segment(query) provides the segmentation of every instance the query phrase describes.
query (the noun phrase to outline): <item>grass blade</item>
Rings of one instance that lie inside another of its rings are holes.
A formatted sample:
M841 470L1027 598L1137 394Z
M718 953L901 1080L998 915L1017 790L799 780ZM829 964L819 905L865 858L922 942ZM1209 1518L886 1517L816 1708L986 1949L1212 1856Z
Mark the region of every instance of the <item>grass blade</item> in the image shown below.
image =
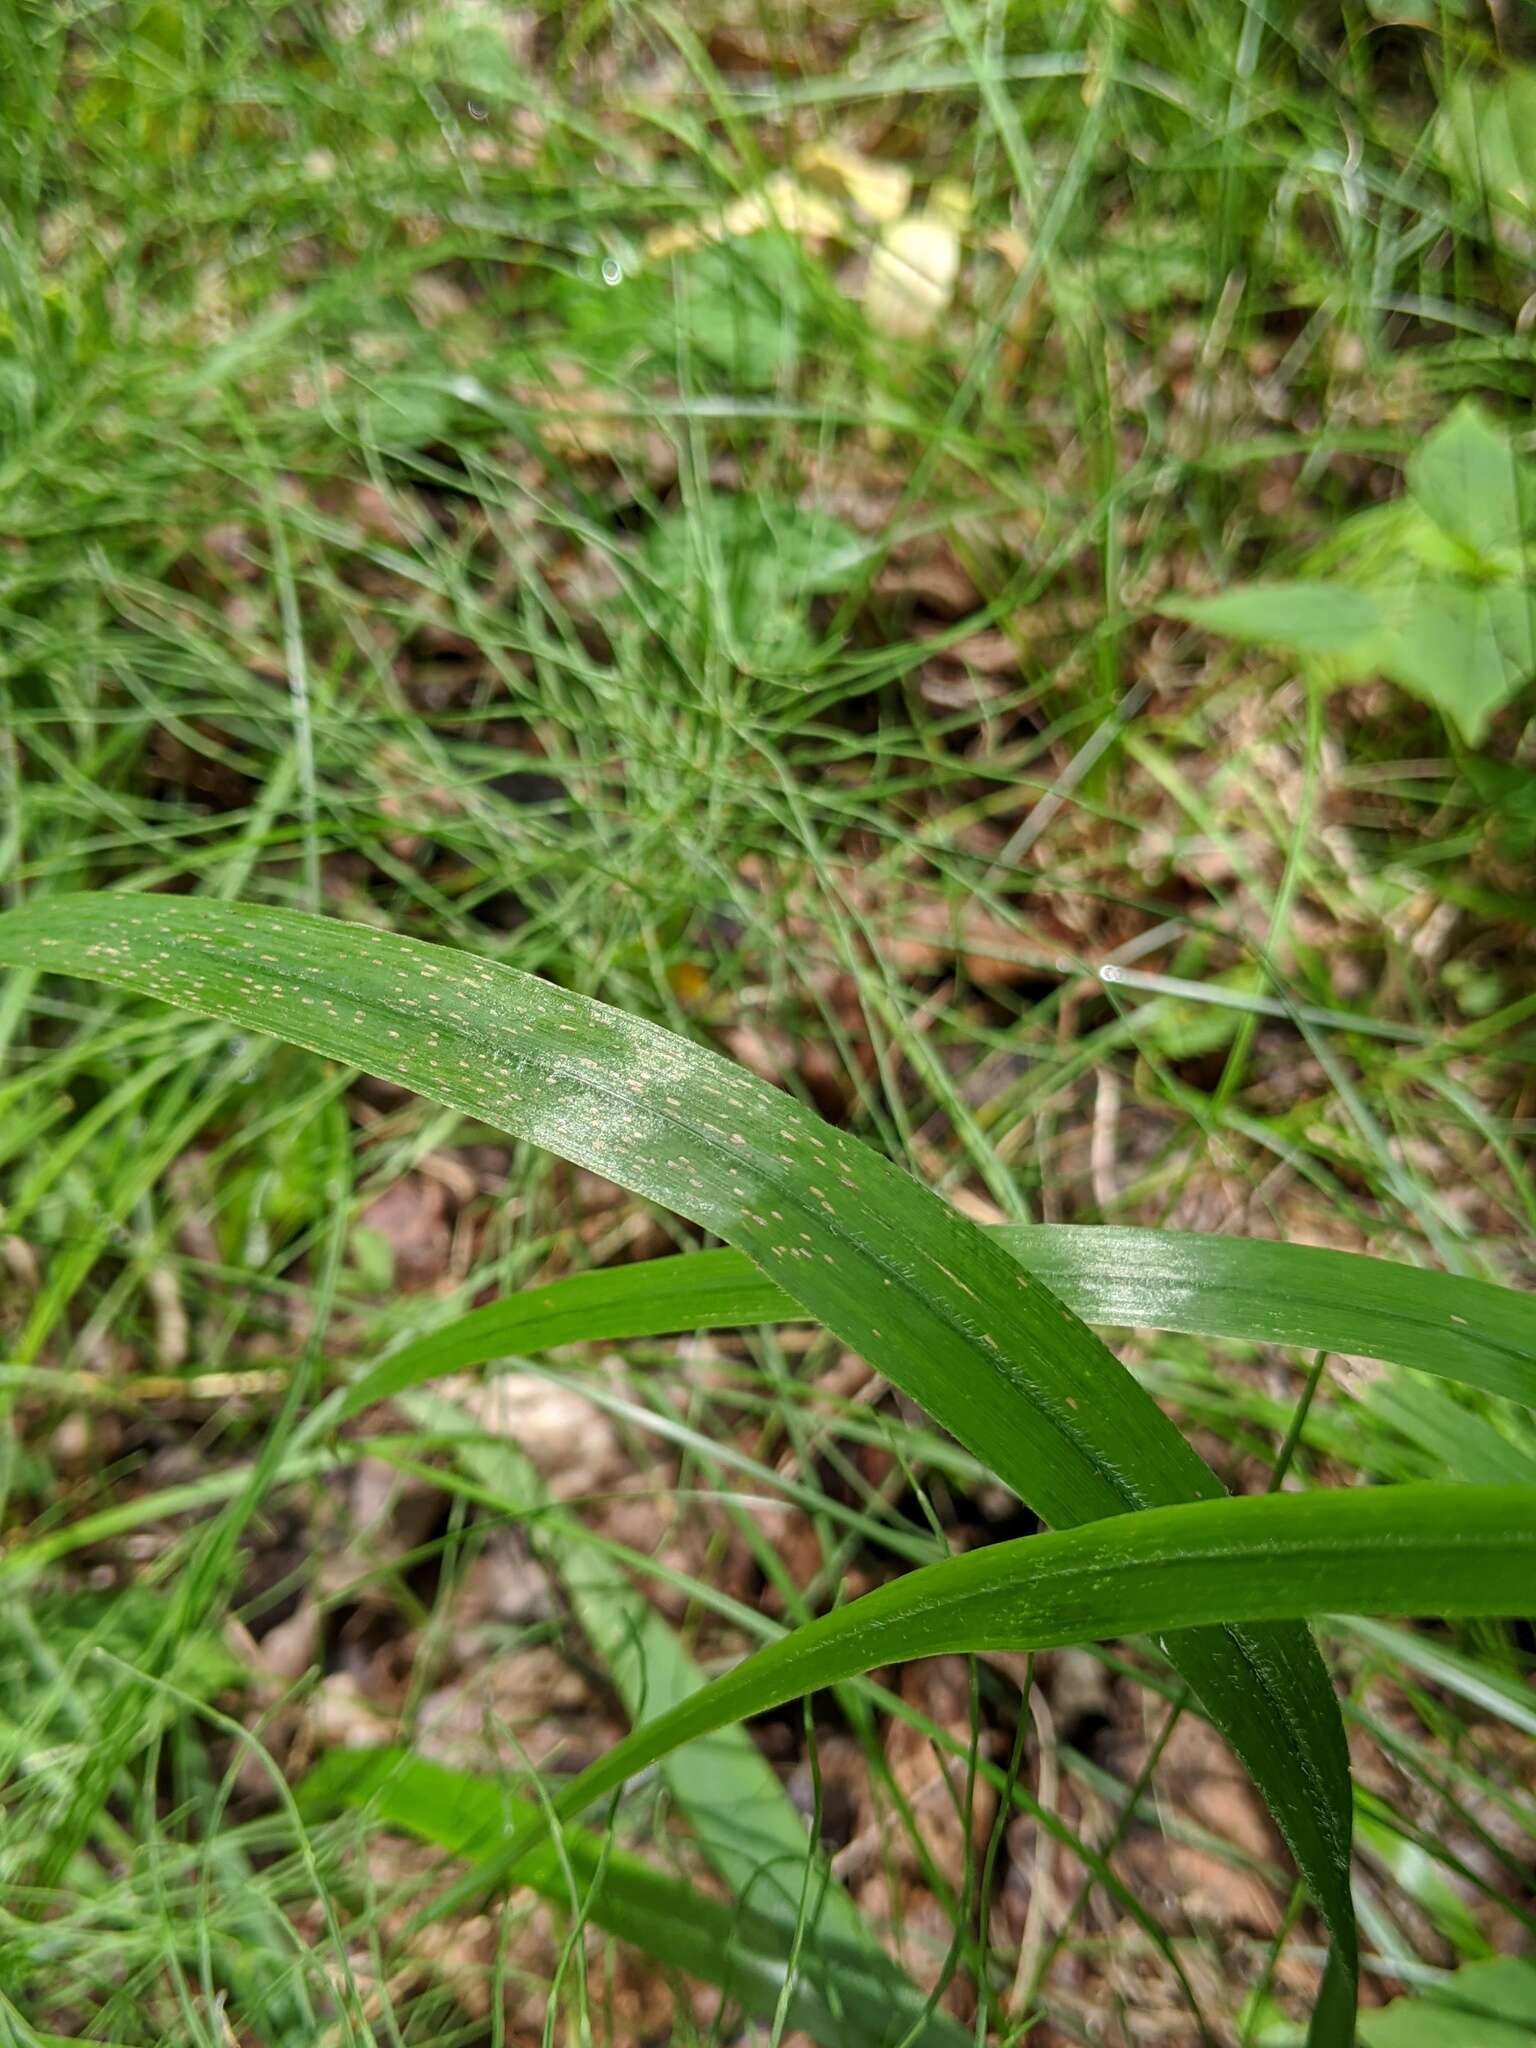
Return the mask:
M1376 1357L1536 1405L1536 1298L1499 1285L1352 1253L1278 1242L1111 1226L1061 1226L1001 1231L1018 1256L1091 1323L1111 1327L1144 1327Z
M160 896L91 894L45 898L0 915L0 961L95 978L266 1032L380 1074L540 1145L670 1207L735 1244L841 1338L922 1405L1048 1521L1062 1527L1222 1492L1218 1480L1159 1408L1079 1319L989 1237L900 1170L743 1070L669 1033L480 957L302 913ZM1165 1645L1259 1785L1333 1933L1333 1958L1312 2034L1318 2043L1348 2041L1359 1966L1348 1877L1351 1794L1342 1723L1324 1665L1304 1627L1220 1625Z
M786 2021L831 2048L889 2048L914 2040L959 2044L968 2038L956 2023L939 2014L915 2034L913 2012L892 2006L890 1960L866 1943L845 1943L815 1922L796 1950L794 1925L749 1903L724 1902L585 1831L570 1827L535 1849L519 1866L518 1880L554 1904L589 1920L675 1971L721 1988L727 1998L757 2017L772 2019L794 1970ZM313 1817L339 1806L368 1806L373 1820L475 1861L493 1857L523 1807L507 1786L492 1779L438 1765L397 1749L331 1752L301 1788L304 1811Z
M810 2015L799 2022L833 2048L873 2048L890 2039L911 2048L963 2048L965 2033L945 2014L928 2012L924 1995L884 1951L814 1840L776 1773L743 1729L730 1725L661 1763L672 1796L687 1820L697 1849L751 1913L740 1940L760 1964L776 1961L781 1974L800 1925L799 1961L809 1983ZM658 1717L705 1686L706 1680L667 1621L614 1562L593 1548L577 1516L550 1500L542 1478L525 1454L506 1442L485 1440L460 1443L457 1458L514 1515L529 1517L533 1550L557 1573L578 1623L601 1658L632 1722ZM463 1426L462 1412L438 1396L416 1395L409 1412L428 1429ZM472 1774L463 1777L460 1801L500 1801ZM839 2032L816 2032L838 2008L830 1987L849 1986ZM614 1921L601 1921L628 1940L640 1940Z
M1285 1244L1110 1226L1005 1226L991 1234L1086 1321L1107 1326L1153 1328L1376 1357L1536 1405L1536 1299L1515 1290L1359 1255ZM611 1341L676 1332L739 1327L796 1319L805 1313L796 1299L728 1248L577 1275L485 1305L402 1347L360 1375L339 1399L340 1416L349 1417L422 1381L508 1356L581 1341Z
M1536 1598L1536 1488L1417 1484L1208 1501L1152 1510L993 1546L923 1567L794 1631L621 1742L568 1785L552 1803L555 1816L568 1820L682 1743L811 1691L891 1663L949 1653L1037 1650L1120 1635L1183 1630L1227 1618L1275 1620L1312 1614L1380 1611L1454 1616L1526 1614ZM512 1870L546 1825L536 1814L500 1850L497 1872Z

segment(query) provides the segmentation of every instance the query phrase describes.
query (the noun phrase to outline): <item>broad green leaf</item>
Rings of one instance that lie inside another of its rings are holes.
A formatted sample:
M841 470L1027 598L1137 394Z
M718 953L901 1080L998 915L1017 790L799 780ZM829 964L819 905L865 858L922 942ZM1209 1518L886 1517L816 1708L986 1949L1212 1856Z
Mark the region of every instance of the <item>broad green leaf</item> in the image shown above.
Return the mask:
M1400 573L1368 590L1343 583L1301 582L1243 585L1208 600L1165 600L1161 610L1246 642L1285 649L1302 658L1323 681L1385 674L1448 715L1473 745L1481 741L1495 712L1518 692L1536 666L1536 616L1530 590L1522 581L1480 582L1427 575L1400 581Z
M1536 612L1531 591L1520 582L1476 583L1426 577L1378 594L1392 621L1374 666L1451 717L1471 745L1480 744L1495 713L1521 690L1536 666Z
M1408 487L1437 524L1478 553L1488 555L1519 543L1523 521L1517 462L1510 441L1477 402L1466 399L1429 436L1410 459L1406 471Z
M424 13L419 41L423 58L436 76L492 100L526 98L529 83L522 66L514 61L508 22L494 9L462 2Z
M1437 141L1441 157L1464 177L1484 205L1525 219L1536 215L1536 67L1514 67L1502 78L1461 77L1449 89L1437 127Z
M628 269L616 284L603 283L595 274L558 273L550 283L550 309L562 327L558 347L597 381L614 383L622 400L663 378L673 390L681 355L698 383L723 385L735 392L771 390L790 373L806 345L807 307L803 255L785 236L766 234L695 250L671 264Z
M1297 580L1238 586L1210 599L1169 599L1161 609L1243 641L1292 650L1324 681L1385 674L1450 717L1471 744L1481 743L1493 716L1536 671L1536 593L1520 551L1524 534L1536 521L1536 471L1516 458L1510 439L1475 402L1466 401L1436 428L1408 463L1408 497L1352 518L1308 559L1310 575Z
M1504 1957L1469 1963L1429 1989L1395 1999L1381 2010L1361 2015L1361 2036L1367 2048L1527 2048L1536 2035L1536 1963L1524 1958Z
M1307 552L1300 569L1305 580L1337 579L1354 587L1370 590L1381 584L1401 584L1422 570L1439 576L1465 573L1468 565L1465 545L1451 536L1411 494L1407 492L1351 516Z
M782 235L761 235L698 251L678 264L673 274L676 286L664 315L653 324L652 333L659 358L674 374L680 338L713 373L733 389L767 390L793 369L804 347L805 293L800 252Z
M1170 599L1160 602L1159 610L1245 642L1284 647L1304 655L1334 659L1355 667L1368 664L1387 622L1372 595L1342 584L1298 580L1245 584L1206 599Z
M621 1742L569 1783L551 1803L556 1818L570 1819L678 1746L722 1726L880 1666L934 1655L1000 1650L1029 1651L1121 1635L1186 1629L1224 1616L1255 1620L1366 1610L1436 1615L1518 1615L1536 1600L1536 1488L1417 1484L1202 1501L1147 1511L988 1547L923 1568L797 1629ZM498 1874L513 1871L548 1823L532 1809L496 1856Z
M1111 1226L1006 1226L993 1235L1085 1321L1103 1326L1159 1329L1380 1358L1536 1405L1536 1298L1511 1289L1354 1254L1282 1243ZM481 1307L391 1353L333 1397L343 1418L430 1379L512 1355L526 1355L558 1345L773 1323L802 1315L798 1302L737 1252L721 1249L573 1276Z
M566 1911L591 1921L671 1969L716 1986L752 2015L772 2019L790 1982L786 2021L831 2048L862 2042L885 2048L925 2040L958 2048L968 2036L943 2014L924 2019L921 1998L910 2011L892 2006L893 1964L869 1942L844 1945L815 1925L815 1901L807 1901L812 1928L797 1944L795 1923L760 1911L755 1901L725 1902L590 1833L567 1827L558 1842L542 1843L519 1867L518 1880ZM389 1749L332 1752L304 1782L304 1808L315 1817L338 1806L368 1806L373 1820L475 1861L491 1856L524 1808L506 1785Z
M367 438L384 450L407 452L421 449L450 436L454 408L451 394L438 378L401 372L371 379L359 407Z
M984 1233L897 1168L745 1071L664 1031L479 957L305 914L158 896L89 895L46 898L0 915L0 962L88 976L275 1034L372 1071L527 1139L672 1208L737 1245L829 1328L923 1406L1049 1522L1063 1526L1221 1492L1219 1482L1160 1409L1066 1306ZM1342 1723L1326 1671L1305 1628L1257 1624L1174 1636L1165 1647L1258 1782L1330 1926L1335 1948L1312 2032L1317 2042L1347 2042L1359 1970L1348 1873L1351 1797Z

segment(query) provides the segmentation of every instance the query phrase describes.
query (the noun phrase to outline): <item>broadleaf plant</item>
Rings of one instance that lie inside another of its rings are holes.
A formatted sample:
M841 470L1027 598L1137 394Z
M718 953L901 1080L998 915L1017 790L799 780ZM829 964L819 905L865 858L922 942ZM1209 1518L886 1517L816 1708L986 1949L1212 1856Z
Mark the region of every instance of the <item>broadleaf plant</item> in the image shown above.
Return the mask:
M1526 2048L1536 2033L1536 1963L1525 1957L1486 1958L1469 1964L1427 1988L1396 1999L1362 2021L1362 2036L1367 2048L1441 2048L1448 2042L1465 2042L1474 2048Z
M1509 438L1475 401L1465 401L1430 435L1406 466L1406 496L1357 515L1303 562L1297 578L1240 584L1209 598L1167 598L1160 610L1249 644L1285 650L1321 685L1384 675L1442 711L1471 746L1482 743L1494 715L1536 674L1536 586L1530 562L1536 531L1536 466L1518 457Z
M1299 1617L1333 1603L1501 1612L1529 1579L1532 1495L1517 1489L1435 1489L1433 1525L1453 1537L1464 1506L1469 1534L1442 1547L1460 1564L1403 1574L1418 1512L1364 1495L1276 1502L1280 1526L1255 1513L1262 1502L1221 1506L1221 1485L1167 1417L1068 1307L991 1237L895 1167L765 1083L677 1036L477 956L330 919L183 898L120 894L46 898L0 916L0 963L91 977L275 1035L374 1072L539 1144L669 1206L738 1247L791 1298L915 1399L1059 1531L1122 1517L1117 1526L1036 1540L1042 1548L954 1561L993 1589L975 1641L1070 1641L1095 1630L1164 1629L1167 1654L1247 1765L1283 1832L1334 1939L1311 2030L1318 2044L1351 2040L1359 1962L1348 1878L1351 1792L1341 1721L1325 1669ZM846 1672L959 1635L864 1626L831 1616L764 1653L793 1674L797 1643L844 1642ZM624 1774L642 1736L756 1696L735 1673L622 1744L606 1767ZM1106 1601L1052 1601L1049 1555L1071 1566L1059 1587L1099 1585ZM1303 1508L1323 1537L1291 1554L1275 1542ZM872 1598L899 1614L901 1585Z

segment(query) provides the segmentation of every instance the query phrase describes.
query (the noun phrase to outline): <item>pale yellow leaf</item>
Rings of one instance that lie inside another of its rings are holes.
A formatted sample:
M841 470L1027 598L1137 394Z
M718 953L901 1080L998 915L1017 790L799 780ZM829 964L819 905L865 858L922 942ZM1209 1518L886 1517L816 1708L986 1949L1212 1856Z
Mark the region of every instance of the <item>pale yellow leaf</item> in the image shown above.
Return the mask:
M859 214L870 220L889 223L898 220L906 213L911 197L912 180L910 172L899 164L881 161L834 141L821 141L808 145L797 156L797 164L802 173L840 186Z
M889 224L871 258L864 293L865 310L871 326L894 339L918 340L930 332L953 299L960 265L960 239L955 225L928 212Z
M788 232L810 240L831 238L845 232L846 221L838 207L821 195L802 187L787 171L772 175L763 187L732 200L724 209L695 222L653 230L644 241L645 254L657 261L721 240L752 235L775 223Z
M745 236L759 231L774 222L789 232L808 238L829 238L841 232L845 221L839 209L825 198L800 186L790 174L781 172L771 177L762 189L733 201L720 216L727 236Z

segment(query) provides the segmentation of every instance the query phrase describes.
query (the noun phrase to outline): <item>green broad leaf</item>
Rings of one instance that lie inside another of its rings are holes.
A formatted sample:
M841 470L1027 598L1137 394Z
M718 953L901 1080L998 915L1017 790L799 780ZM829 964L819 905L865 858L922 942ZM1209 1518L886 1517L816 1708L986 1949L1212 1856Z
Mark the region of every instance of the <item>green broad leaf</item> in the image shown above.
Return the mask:
M1449 88L1436 129L1436 142L1442 160L1465 180L1483 206L1524 220L1536 216L1536 67L1514 67L1502 78L1488 79L1464 75Z
M767 390L792 370L801 352L804 290L799 249L780 235L761 234L698 250L679 262L673 273L677 287L664 321L652 332L659 356L674 366L680 339L717 376L738 389Z
M594 377L616 382L626 393L662 378L675 385L680 358L688 363L693 381L738 392L769 391L790 374L805 348L808 317L805 259L797 246L780 235L764 233L697 249L665 266L629 267L613 286L592 276L564 273L551 280L550 308L559 322L561 346Z
M1509 439L1475 400L1465 400L1429 436L1410 459L1406 473L1409 490L1440 527L1483 556L1518 545L1524 522L1519 466Z
M572 1819L674 1748L722 1726L881 1666L940 1654L1035 1650L1131 1634L1187 1629L1226 1616L1255 1621L1333 1612L1523 1615L1536 1597L1536 1488L1416 1484L1191 1502L996 1545L921 1568L797 1629L621 1742L561 1790L550 1809L558 1820ZM497 1876L513 1872L548 1829L544 1813L531 1809L494 1858Z
M898 2048L898 2044L926 2042L959 2048L969 2037L951 2018L894 2008L889 1991L894 1967L877 1947L839 1943L817 1924L814 1898L807 1900L807 1929L758 1910L755 1904L723 1901L588 1832L567 1827L558 1842L544 1842L519 1866L518 1879L553 1904L602 1928L673 1971L721 1988L727 1999L755 2017L772 2020L787 1992L787 2025L805 2031L828 2048ZM300 1792L305 1813L314 1819L339 1807L366 1807L375 1822L476 1862L491 1857L525 1807L509 1787L487 1778L441 1766L397 1749L332 1752L307 1778Z
M1114 1226L1003 1226L992 1232L998 1242L1088 1323L1117 1328L1147 1328L1366 1356L1390 1361L1536 1406L1536 1297L1498 1286L1361 1255L1282 1243ZM340 1420L446 1373L566 1344L775 1323L803 1315L794 1297L734 1251L721 1249L582 1274L485 1305L387 1355L333 1397Z
M1306 553L1300 568L1304 580L1334 579L1367 592L1381 585L1401 584L1420 572L1452 576L1465 573L1468 566L1466 546L1449 534L1411 494L1406 493L1350 516Z
M1342 582L1302 581L1241 585L1208 600L1162 600L1160 610L1248 643L1284 649L1298 656L1321 681L1341 681L1384 674L1449 717L1472 745L1482 742L1494 715L1521 690L1536 668L1536 602L1531 587L1517 576L1485 581L1424 573L1405 575L1399 563L1368 589Z
M1473 746L1483 741L1492 718L1536 673L1536 594L1520 552L1525 533L1536 523L1536 471L1516 458L1510 439L1477 403L1466 400L1436 428L1407 464L1408 498L1351 519L1309 558L1310 576L1290 581L1241 585L1212 598L1167 600L1161 609L1240 640L1290 650L1325 682L1383 674L1443 712Z
M1360 2029L1365 2048L1527 2048L1536 2034L1536 1962L1507 1956L1469 1963L1431 1988L1395 1999L1381 2010L1361 2015Z
M1341 584L1302 580L1241 584L1208 599L1161 599L1158 610L1251 644L1282 647L1303 655L1343 663L1351 674L1370 667L1388 621L1370 593Z
M434 76L489 99L521 100L527 96L528 81L522 67L514 62L507 21L491 8L462 4L429 11L423 15L419 46L422 60Z
M384 451L407 452L423 449L450 436L454 414L453 397L439 378L402 372L369 379L360 402L360 416L367 438Z
M1452 719L1471 746L1481 742L1495 713L1514 697L1536 669L1536 611L1531 590L1516 581L1484 584L1425 578L1390 592L1391 626L1377 666L1404 687L1434 705Z
M182 898L114 894L48 897L0 915L0 962L95 978L275 1035L374 1072L548 1149L675 1210L736 1245L826 1326L920 1404L1044 1518L1061 1527L1222 1493L1217 1479L1152 1399L1057 1297L988 1236L895 1166L744 1071L672 1034L483 958L324 918ZM1335 1944L1312 2028L1317 2043L1349 2042L1359 1962L1348 1876L1352 1800L1342 1723L1326 1670L1303 1626L1228 1624L1212 1613L1209 1628L1172 1636L1164 1647L1258 1783L1328 1923Z

